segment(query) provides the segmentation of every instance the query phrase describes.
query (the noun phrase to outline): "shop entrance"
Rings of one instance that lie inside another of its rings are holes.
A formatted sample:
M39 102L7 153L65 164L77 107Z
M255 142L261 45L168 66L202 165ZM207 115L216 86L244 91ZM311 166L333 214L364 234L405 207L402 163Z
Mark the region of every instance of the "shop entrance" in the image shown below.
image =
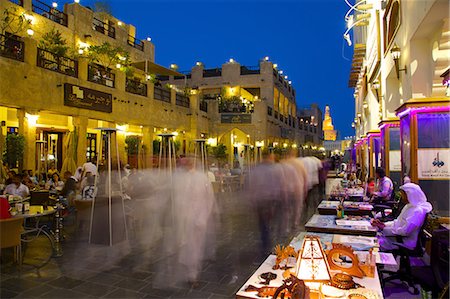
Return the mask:
M57 170L60 171L62 167L63 161L63 139L66 132L65 130L52 130L43 129L39 132L40 140L44 141L43 145L44 149L44 160L46 157L47 164L49 168L53 164L55 165Z

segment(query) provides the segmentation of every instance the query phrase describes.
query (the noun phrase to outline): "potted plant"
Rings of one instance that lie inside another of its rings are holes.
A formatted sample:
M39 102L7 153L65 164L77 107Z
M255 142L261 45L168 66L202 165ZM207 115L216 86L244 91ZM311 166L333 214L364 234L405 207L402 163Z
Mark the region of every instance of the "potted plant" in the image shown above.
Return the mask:
M3 160L8 164L10 168L19 168L20 172L22 167L23 162L23 158L25 145L25 136L18 134L8 134L6 138L6 149L3 155Z
M140 142L140 138L137 136L127 136L125 140L128 159L128 164L133 168L137 168L138 166L138 158Z

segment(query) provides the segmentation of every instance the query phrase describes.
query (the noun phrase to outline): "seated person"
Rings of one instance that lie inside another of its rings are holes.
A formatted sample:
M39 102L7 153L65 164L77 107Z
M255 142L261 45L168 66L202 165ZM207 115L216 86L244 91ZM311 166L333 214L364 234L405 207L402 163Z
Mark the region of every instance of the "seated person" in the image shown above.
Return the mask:
M28 174L27 170L26 172L23 173L22 178L23 176L22 183L25 185L30 189L28 190L32 190L36 188L36 186L33 182Z
M16 173L14 170L9 170L7 173L7 178L5 182L5 186L6 185L12 184L13 177L17 174Z
M61 196L67 197L76 193L77 185L77 180L72 174L70 171L66 171L64 174L65 183L64 184L63 188L60 193Z
M372 220L372 225L379 228L381 231L381 236L378 237L381 250L384 251L390 251L398 248L399 247L392 242L396 242L395 235L403 236L403 242L404 246L410 249L414 249L416 245L419 232L425 220L427 214L432 210L432 206L427 200L426 196L419 186L413 183L406 183L400 187L401 197L402 202L406 204L397 219L384 223L377 219Z
M352 172L349 177L348 184L351 187L356 187L356 186L361 184L361 182L358 178L357 180L356 173L354 172Z
M51 179L49 179L45 185L45 189L52 191L60 191L62 190L64 186L64 182L60 180L58 173L54 172L51 177Z
M96 196L95 191L96 189L94 185L95 183L95 177L90 175L86 177L83 185L82 192L82 199L87 200L92 200Z
M11 208L9 204L8 199L4 197L0 197L0 219L6 219L11 218L11 214L10 212Z
M394 187L393 183L391 179L385 175L385 171L384 169L380 167L376 169L376 176L378 181L377 190L377 191L373 193L372 198L372 202L375 203L382 203L391 200L391 199L393 192Z
M22 184L22 178L20 175L16 174L12 179L12 183L7 186L4 191L4 194L19 196L23 198L28 197L30 194L29 189L26 185Z
M233 169L230 170L231 175L238 175L242 174L242 170L241 170L239 161L235 161L233 164Z
M367 184L367 189L366 196L370 197L375 191L375 179L373 178L369 178Z
M34 183L32 184L39 185L38 177L34 175L33 170L28 170L28 174L30 178L30 180Z

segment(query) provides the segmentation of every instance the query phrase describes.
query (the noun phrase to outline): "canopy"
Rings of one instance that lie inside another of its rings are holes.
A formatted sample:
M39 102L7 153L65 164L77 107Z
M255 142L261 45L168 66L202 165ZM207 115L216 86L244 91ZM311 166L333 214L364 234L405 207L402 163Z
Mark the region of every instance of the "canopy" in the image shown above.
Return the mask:
M141 61L132 63L132 67L133 66L147 73L156 74L156 75L175 76L184 76L183 74L171 69L166 68L162 66L152 62L148 60L144 60L146 61Z

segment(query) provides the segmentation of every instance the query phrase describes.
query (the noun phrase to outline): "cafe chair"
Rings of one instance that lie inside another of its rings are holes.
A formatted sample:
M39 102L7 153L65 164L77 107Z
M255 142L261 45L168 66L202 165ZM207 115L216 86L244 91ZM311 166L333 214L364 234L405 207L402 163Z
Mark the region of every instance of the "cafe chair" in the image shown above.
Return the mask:
M15 248L14 257L20 268L22 264L21 239L21 235L24 230L23 227L23 218L18 217L16 218L12 218L4 219L0 220L0 249L8 248L13 247Z
M422 241L426 239L425 227L427 223L428 213L420 230L417 240L415 248L411 249L404 246L402 240L403 237L398 235L396 237L397 242L392 243L398 246L398 249L393 250L392 254L396 257L400 256L399 271L381 270L382 287L384 288L385 283L394 280L399 280L407 284L409 288L413 288L413 294L415 295L419 294L419 290L417 288L414 283L415 281L412 273L411 264L411 257L419 258L423 257L424 253L424 242Z
M422 289L432 292L432 298L440 298L446 294L443 293L447 292L447 296L443 298L448 298L449 268L449 231L446 229L435 229L432 234L431 241L430 266L416 267L412 267L412 273L414 280L420 284Z

